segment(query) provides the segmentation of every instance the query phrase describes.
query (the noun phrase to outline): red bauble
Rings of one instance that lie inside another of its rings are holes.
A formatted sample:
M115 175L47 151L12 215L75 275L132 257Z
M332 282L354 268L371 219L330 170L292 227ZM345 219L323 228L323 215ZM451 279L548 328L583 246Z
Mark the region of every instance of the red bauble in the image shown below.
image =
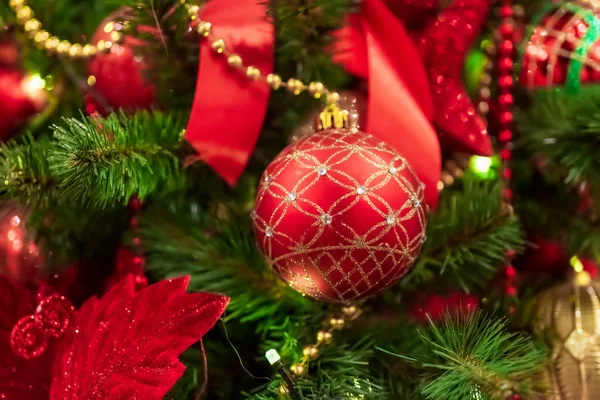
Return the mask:
M420 299L415 304L411 310L411 316L416 320L422 323L426 322L428 318L435 322L440 321L445 313L455 314L473 311L478 307L480 300L478 297L461 292L454 292L443 296L435 294L429 295L424 299Z
M383 142L364 132L333 129L319 132L290 145L281 152L266 169L259 187L253 214L255 235L259 246L277 274L292 287L302 293L318 299L334 302L348 301L371 295L388 287L407 272L418 255L425 237L426 207L423 202L424 187L405 158Z
M539 23L533 27L526 43L520 80L524 86L531 88L544 86L548 87L564 85L569 79L569 74L577 74L570 77L575 80L568 85L575 87L581 83L596 82L600 80L600 72L596 66L600 61L600 36L594 31L590 31L589 23L598 24L600 14L591 6L585 2L566 2L562 5L558 5L539 17ZM575 66L576 62L583 65Z
M153 104L155 96L155 86L144 78L144 74L148 71L149 65L135 48L145 45L141 41L126 35L122 44L113 43L109 53L98 54L91 59L87 67L88 74L95 77L94 89L106 104L114 109L123 109L131 111L138 109L148 108ZM124 12L118 12L106 18L93 36L91 43L96 45L100 40L111 41L111 34L104 29L107 23L119 18ZM95 107L86 106L88 110L93 108L103 114L107 113L102 103L94 100L92 94L87 98Z
M0 140L6 140L17 127L35 114L41 111L46 103L46 93L36 85L37 82L20 71L13 69L0 69Z
M522 265L525 269L531 271L537 271L552 272L563 271L569 266L569 257L564 245L561 241L540 236L535 235L528 239L533 245L524 253Z

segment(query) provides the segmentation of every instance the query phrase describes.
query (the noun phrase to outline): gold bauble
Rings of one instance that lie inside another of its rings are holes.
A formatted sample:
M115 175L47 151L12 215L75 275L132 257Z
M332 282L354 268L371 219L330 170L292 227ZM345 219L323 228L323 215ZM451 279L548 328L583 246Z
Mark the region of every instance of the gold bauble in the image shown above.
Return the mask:
M568 282L546 290L537 297L535 304L536 320L533 328L545 339L551 350L551 360L547 372L551 392L545 397L549 400L591 400L600 398L600 282L591 280L587 272L581 272Z

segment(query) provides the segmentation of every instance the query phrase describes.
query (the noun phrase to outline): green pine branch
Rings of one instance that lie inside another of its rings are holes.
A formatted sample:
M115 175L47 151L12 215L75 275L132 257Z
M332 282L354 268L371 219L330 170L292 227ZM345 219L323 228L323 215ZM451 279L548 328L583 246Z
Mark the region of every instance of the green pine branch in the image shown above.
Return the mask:
M324 347L321 355L313 362L308 365L309 371L304 377L298 379L296 385L300 398L308 400L335 399L349 399L358 398L368 400L382 399L389 398L389 394L380 377L374 374L370 366L370 361L374 355L374 343L366 337L352 342L342 339L337 339L329 345ZM278 375L273 381L252 398L256 400L268 400L281 398L277 389L284 383ZM302 348L294 338L290 338L294 347L301 351ZM282 360L286 360L286 357L282 356Z
M179 154L182 148L181 134L184 128L185 117L155 113L140 112L133 116L115 115L104 118L67 119L64 126L54 126L54 147L49 157L51 172L59 182L62 197L94 207L105 207L116 204L125 204L133 195L143 199L158 192L168 192L182 187L184 182Z
M530 338L509 332L506 327L507 321L486 315L480 311L456 316L447 315L440 323L430 322L430 327L417 329L420 345L408 355L389 354L395 355L414 365L422 371L421 391L425 398L434 400L461 400L469 398L477 398L493 400L505 400L515 394L528 397L533 394L539 394L539 386L535 381L536 374L540 372L547 360L546 349L539 347Z
M592 86L583 88L576 95L558 90L550 91L540 91L534 97L530 108L520 112L517 116L518 128L522 138L517 144L534 153L542 155L564 170L564 178L566 183L575 183L583 181L594 181L600 178L600 159L598 155L600 148L600 91L597 87Z
M52 175L48 161L52 146L49 140L43 138L35 142L31 136L25 136L21 143L13 141L3 144L0 148L0 194L3 199L16 199L23 203L36 206L47 202L55 194L55 187L56 181Z
M450 285L457 286L466 292L470 292L485 286L505 261L507 249L523 250L523 240L518 220L509 209L502 205L501 196L501 187L498 183L486 181L465 180L462 187L442 192L438 208L430 218L427 229L427 240L424 245L420 256L411 272L402 282L403 287L425 283L437 278Z
M255 244L247 214L243 215L237 214L223 204L213 206L209 204L200 204L188 201L173 201L166 205L157 205L144 213L140 230L147 259L147 272L157 280L185 274L190 274L192 279L190 287L195 290L222 292L231 297L226 320L239 319L243 322L262 321L267 326L283 318L290 310L307 311L315 307L315 303L304 298L286 285L268 267L262 255Z

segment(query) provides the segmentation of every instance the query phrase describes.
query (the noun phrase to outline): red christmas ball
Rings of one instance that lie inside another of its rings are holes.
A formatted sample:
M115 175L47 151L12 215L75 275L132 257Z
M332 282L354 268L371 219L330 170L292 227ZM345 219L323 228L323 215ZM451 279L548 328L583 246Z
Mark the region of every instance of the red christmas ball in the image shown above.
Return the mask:
M423 299L419 299L412 308L410 313L413 318L419 322L424 323L428 318L435 322L440 321L445 313L449 313L452 315L469 312L476 309L481 301L478 297L461 292L455 292L445 295L432 294Z
M563 271L569 266L569 257L564 245L561 241L537 235L534 235L527 240L533 245L524 253L522 265L524 269L532 271L541 271L550 272Z
M114 109L123 109L131 111L148 108L153 104L155 96L155 86L146 80L144 75L148 72L149 64L139 53L139 48L143 46L143 42L130 36L126 36L121 44L113 43L111 37L112 30L109 23L119 19L123 12L118 12L106 18L93 36L91 43L96 44L101 40L112 43L109 53L99 53L90 60L87 67L88 74L95 76L94 90L102 97L102 101L95 100L91 94L86 97L86 102L92 102L92 107L88 104L86 108L106 114L106 110L102 102Z
M591 37L589 22L597 25L599 14L594 8L583 2L570 2L563 5L557 5L538 19L539 23L531 29L525 48L520 79L524 86L531 88L560 86L566 84L571 72L578 71L575 78L578 83L596 82L600 80L600 72L594 66L600 62L600 37L597 33ZM574 67L575 63L580 63L582 68Z
M47 99L45 91L38 84L40 80L25 75L20 71L13 69L0 69L0 140L7 140L16 128L44 108Z
M278 275L292 287L302 293L321 300L339 302L353 300L377 293L391 285L407 272L418 255L425 237L426 217L426 206L423 202L424 186L404 157L387 145L367 133L342 129L333 129L317 132L288 146L273 160L264 173L258 190L253 218L254 231L260 248Z

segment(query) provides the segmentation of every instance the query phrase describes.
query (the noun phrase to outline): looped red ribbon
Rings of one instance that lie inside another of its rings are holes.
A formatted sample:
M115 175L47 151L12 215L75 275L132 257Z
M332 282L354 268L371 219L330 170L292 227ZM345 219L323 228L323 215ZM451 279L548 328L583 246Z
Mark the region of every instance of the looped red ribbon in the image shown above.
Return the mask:
M433 115L432 100L426 74L418 53L401 23L392 14L380 0L364 0L362 13L351 17L351 24L339 32L335 59L356 75L369 80L369 96L366 131L387 142L403 154L415 169L425 187L426 201L430 207L436 207L438 195L437 187L441 166L440 147L435 133L429 122ZM185 137L199 153L201 158L232 186L241 174L253 150L265 116L270 89L262 82L253 82L227 65L222 58L210 49L210 44L205 41L201 46L201 58L195 98ZM247 65L255 65L264 74L272 72L274 48L273 24L265 18L267 6L254 0L213 0L200 12L200 18L211 22L214 34L224 39L231 51L241 55Z
M198 151L200 158L213 168L228 184L233 185L243 172L258 138L266 112L270 89L264 82L253 82L226 64L224 58L211 50L209 41L203 41L200 47L200 64L194 101L185 136L186 140ZM274 60L274 30L272 22L267 19L267 3L254 0L212 0L206 4L199 14L200 19L211 22L214 35L224 39L230 51L240 55L246 64L255 66L264 74L272 73Z
M349 17L347 26L338 31L334 59L355 75L368 80L369 86L369 94L367 120L365 131L384 140L404 155L425 185L425 195L427 204L432 208L437 205L438 195L437 184L439 180L441 168L441 149L435 132L429 121L433 118L433 107L429 82L418 52L400 21L392 14L381 0L364 0L362 12Z

